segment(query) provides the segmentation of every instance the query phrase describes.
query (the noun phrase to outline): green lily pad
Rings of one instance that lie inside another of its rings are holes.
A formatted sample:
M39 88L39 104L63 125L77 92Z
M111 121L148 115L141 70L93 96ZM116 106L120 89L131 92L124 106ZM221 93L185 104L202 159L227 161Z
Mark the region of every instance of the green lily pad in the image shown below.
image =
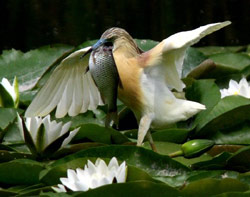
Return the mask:
M205 161L201 161L193 164L191 166L192 169L197 170L221 170L225 169L225 168L227 164L227 159L229 159L231 155L231 154L227 152L224 152L214 157L209 160Z
M181 150L181 146L182 145L168 142L160 142L156 141L155 144L158 152L163 155L170 155L170 154L175 152ZM204 154L200 156L195 158L189 159L185 158L182 156L177 157L173 158L175 160L179 162L188 167L194 163L204 161L210 160L211 158L212 157L206 154ZM143 146L144 147L150 150L151 148L148 142L146 143L144 143Z
M47 185L52 185L59 184L60 182L60 178L63 177L67 177L67 170L70 169L82 168L82 170L87 163L87 160L91 160L94 164L97 159L98 158L90 157L82 157L84 158L79 158L51 168L48 166L49 169L47 169L41 172L40 177L41 182ZM160 182L156 180L155 180L148 174L142 170L133 166L128 165L127 176L126 182L136 181L141 180L146 180L154 182ZM106 163L108 163L110 159L104 159Z
M137 44L141 50L142 49L143 51L147 51L151 49L157 45L158 44L160 43L158 41L150 40L146 39L148 40L142 39L134 39Z
M163 141L177 143L183 143L187 138L190 131L189 129L182 129L176 128L173 128L169 129L159 130L153 133L152 134L153 140L156 141Z
M44 168L42 164L38 162L32 160L24 159L17 159L12 161L3 163L0 164L0 181L1 183L10 184L34 184L39 183L39 174Z
M204 55L208 56L221 53L236 52L238 52L243 50L247 47L243 46L231 46L227 47L223 46L207 46L205 47L197 47L196 49L203 53Z
M106 128L102 126L100 126L96 124L83 124L85 125L81 125L81 127L77 134L74 138L74 141L81 141L81 142L85 139L91 140L92 141L106 144L110 144L114 143L116 144L120 144L124 143L129 142L128 138L126 137L118 131L114 129L110 128Z
M216 144L229 144L233 145L233 144L237 145L238 144L245 145L249 145L250 143L250 123L249 121L245 121L245 122L239 124L233 127L229 128L225 130L220 130L215 133L211 138Z
M21 153L20 153L13 151L0 150L0 163L6 162L18 159L25 159L29 158L31 159L33 158L31 154Z
M205 60L208 58L201 53L201 52L194 48L190 47L189 47L186 52L186 55L184 59L182 72L182 76L183 78L187 76L191 71L199 65Z
M19 85L19 89L21 92L29 89L33 88L36 83L40 78L53 63L58 59L67 53L68 53L74 49L70 46L64 45L57 45L53 47L46 46L24 53L20 51L13 49L8 51L4 51L0 57L0 78L5 77L9 79L9 80L13 80L15 76L18 78Z
M250 57L248 55L237 53L220 53L222 54L211 55L210 58L211 59L215 62L215 64L219 66L231 68L239 71L250 65Z
M128 165L131 165L140 168L148 173L153 176L173 176L180 173L190 171L187 167L176 161L167 156L161 155L154 152L141 147L132 146L110 145L112 146L98 147L89 149L77 152L77 153L67 156L54 162L51 167L79 158L86 157L92 157L109 158L116 157L120 161L126 161Z
M228 129L232 127L249 119L250 115L250 100L244 97L240 96L234 96L236 95L232 96L225 97L218 102L209 112L206 116L201 119L200 120L197 124L196 136L199 137L205 137L211 136L217 132L218 131L224 129L222 130Z
M249 146L241 149L235 153L229 158L228 158L227 162L227 166L231 168L232 169L237 170L242 172L246 172L250 170L250 146Z
M62 193L44 193L39 196L44 197L57 197L61 196L65 197L72 196L84 196L88 197L103 196L115 197L120 196L145 196L143 197L152 196L180 196L180 192L176 189L169 186L165 184L157 184L153 182L147 181L136 181L132 182L114 184L111 184L103 186L84 192L68 192L68 194Z
M196 181L192 182L186 186L184 188L181 192L182 195L187 196L195 196L193 197L200 196L210 196L223 193L226 192L243 192L248 190L249 188L250 187L246 184L239 181L235 179L227 178L221 180L210 178L205 178L207 179L203 179Z
M17 112L17 110L13 108L1 108L0 106L0 129L4 130L7 126L15 120Z

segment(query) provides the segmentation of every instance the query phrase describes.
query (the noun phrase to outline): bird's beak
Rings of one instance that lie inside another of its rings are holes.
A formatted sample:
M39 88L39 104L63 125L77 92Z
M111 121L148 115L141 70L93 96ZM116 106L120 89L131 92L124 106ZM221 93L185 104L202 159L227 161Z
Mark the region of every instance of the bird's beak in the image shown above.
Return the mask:
M108 41L105 39L101 39L99 40L85 53L80 57L82 58L87 55L87 54L93 52L91 51L95 50L101 46Z

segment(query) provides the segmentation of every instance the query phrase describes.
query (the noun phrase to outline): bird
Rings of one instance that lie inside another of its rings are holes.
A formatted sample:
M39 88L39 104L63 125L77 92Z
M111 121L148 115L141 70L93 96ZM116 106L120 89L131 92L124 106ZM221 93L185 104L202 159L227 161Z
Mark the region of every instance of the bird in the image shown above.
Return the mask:
M103 105L104 103L99 91L88 69L89 61L91 58L91 52L108 43L112 48L112 53L122 86L118 86L118 98L128 107L132 110L138 122L139 127L138 132L137 145L141 146L145 137L147 137L153 150L157 152L150 130L153 129L163 129L170 125L179 121L183 121L188 119L201 111L206 109L206 106L200 103L175 97L172 91L182 92L185 86L181 79L181 75L183 63L187 48L196 43L202 38L230 24L230 21L221 22L204 25L193 30L184 31L172 35L158 43L155 47L147 51L142 51L128 32L122 28L114 27L106 30L98 41L92 46L86 47L74 52L64 59L57 68L53 71L48 80L35 97L25 112L25 117L40 116L44 116L48 114L56 108L56 118L64 117L67 113L70 116L75 116L88 110L95 110L99 105Z

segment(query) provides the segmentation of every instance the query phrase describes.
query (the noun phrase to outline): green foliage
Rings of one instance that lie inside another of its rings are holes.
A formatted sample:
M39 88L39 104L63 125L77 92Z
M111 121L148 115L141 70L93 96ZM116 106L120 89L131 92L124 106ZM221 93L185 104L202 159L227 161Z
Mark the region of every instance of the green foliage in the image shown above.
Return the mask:
M16 113L25 111L35 94L48 78L51 72L66 55L75 50L94 44L96 40L83 43L75 48L71 46L59 45L42 47L25 53L15 50L4 51L0 57L0 79L5 77L12 81L16 75L19 82L20 98L19 108L0 108L0 177L0 196L7 196L91 196L101 196L106 193L110 196L236 196L249 196L250 192L250 133L250 100L240 96L231 96L221 99L220 89L227 87L230 79L240 80L242 76L249 78L250 63L249 48L240 46L232 47L213 47L189 48L185 57L182 75L186 84L185 95L187 99L199 102L205 105L207 109L199 113L195 117L162 130L152 131L152 136L155 142L158 153L152 151L148 142L141 147L135 146L137 135L137 127L134 116L119 100L118 105L121 126L119 130L104 127L104 119L106 115L106 107L101 107L93 112L89 111L74 117L67 116L59 120L65 123L72 120L71 130L80 127L79 131L70 144L65 147L59 149L65 136L60 137L44 150L49 157L37 157L41 152L44 134L42 127L37 136L39 144L36 149L29 134L25 129L26 140L25 144L16 123ZM103 186L86 192L72 192L56 194L52 191L51 186L60 184L60 177L67 177L67 169L83 168L89 159L94 163L98 157L108 162L113 156L121 162L125 161L128 166L127 182ZM194 141L201 142L209 142L203 144L203 148L198 148L194 158L180 156L173 158L168 156L183 149L182 144L189 144ZM158 42L150 40L137 40L136 41L140 48L145 51L155 46ZM2 101L9 104L10 98L5 95ZM54 119L54 111L50 116ZM207 153L207 151L215 142L215 144ZM12 107L12 104L4 107ZM6 93L2 91L2 96Z

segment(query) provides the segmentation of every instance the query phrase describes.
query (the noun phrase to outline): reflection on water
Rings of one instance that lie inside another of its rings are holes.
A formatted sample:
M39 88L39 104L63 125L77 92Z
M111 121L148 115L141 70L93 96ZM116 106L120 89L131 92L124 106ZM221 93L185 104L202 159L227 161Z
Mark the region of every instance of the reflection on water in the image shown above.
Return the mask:
M204 0L153 0L149 1L143 0L139 0L135 1L131 0L124 1L102 0L83 0L45 1L33 0L17 1L0 1L1 16L2 20L0 34L2 42L0 50L12 48L26 50L47 44L56 43L66 43L74 45L78 45L86 40L98 38L106 29L113 26L117 26L125 28L133 37L140 38L148 38L156 40L160 40L174 33L179 31L192 29L208 23L229 20L233 21L233 25L216 33L201 41L199 45L240 45L250 43L249 36L250 32L248 27L250 23L250 17L249 13L250 1L246 0L222 0L218 1Z

